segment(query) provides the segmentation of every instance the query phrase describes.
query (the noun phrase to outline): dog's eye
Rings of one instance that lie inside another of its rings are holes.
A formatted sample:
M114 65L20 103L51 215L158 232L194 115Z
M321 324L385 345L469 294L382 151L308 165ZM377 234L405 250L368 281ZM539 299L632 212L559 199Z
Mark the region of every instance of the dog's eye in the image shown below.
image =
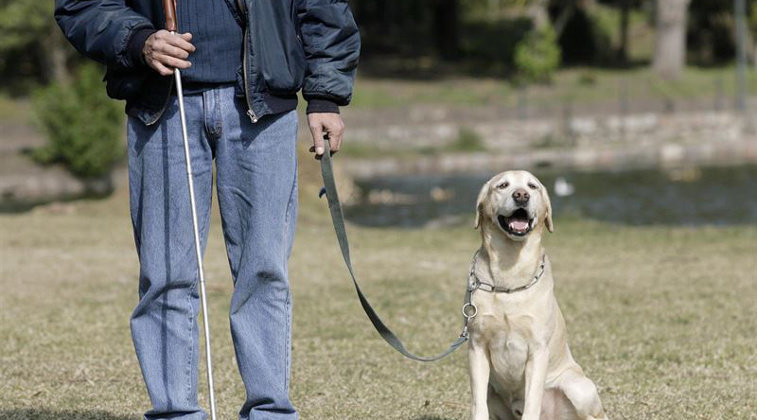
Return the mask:
M538 190L538 186L534 183L532 182L530 182L527 184L530 189L534 190Z
M509 186L509 182L504 182L499 184L495 187L501 190L505 189Z

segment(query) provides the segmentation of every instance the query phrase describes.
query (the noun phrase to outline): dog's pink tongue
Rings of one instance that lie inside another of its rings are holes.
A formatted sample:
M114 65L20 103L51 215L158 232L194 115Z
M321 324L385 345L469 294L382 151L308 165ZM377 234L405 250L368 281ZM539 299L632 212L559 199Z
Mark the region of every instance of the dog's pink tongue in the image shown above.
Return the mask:
M519 220L515 219L517 220L512 220L509 222L509 226L511 230L518 231L524 231L528 229L528 221L524 220Z

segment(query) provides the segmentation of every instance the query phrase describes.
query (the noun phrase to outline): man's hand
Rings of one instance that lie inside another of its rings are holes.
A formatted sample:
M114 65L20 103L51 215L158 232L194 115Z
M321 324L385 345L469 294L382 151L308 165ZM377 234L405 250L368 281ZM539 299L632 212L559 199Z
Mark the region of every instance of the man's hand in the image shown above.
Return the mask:
M148 37L142 51L146 64L163 76L169 76L173 73L174 68L185 69L192 65L187 59L190 53L195 52L195 48L190 42L193 36L189 33L177 34L173 34L165 30L159 30Z
M310 151L315 153L315 159L320 159L325 151L323 136L327 134L330 144L330 151L332 155L340 149L341 144L345 127L340 114L334 113L312 113L308 115L308 123L313 139L313 147L310 148Z

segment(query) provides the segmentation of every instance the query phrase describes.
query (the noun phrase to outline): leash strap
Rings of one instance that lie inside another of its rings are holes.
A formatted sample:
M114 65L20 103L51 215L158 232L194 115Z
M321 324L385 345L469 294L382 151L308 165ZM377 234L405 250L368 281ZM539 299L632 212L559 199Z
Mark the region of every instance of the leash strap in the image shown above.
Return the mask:
M348 270L363 309L376 330L386 342L405 357L422 362L431 362L439 360L449 355L468 340L467 324L470 317L466 316L463 330L459 337L451 344L449 348L436 356L426 357L416 355L408 351L402 342L382 321L362 292L356 278L351 262L349 244L341 205L337 191L330 153L330 146L328 140L325 140L325 152L322 156L321 163L321 170L327 199L332 220L343 258ZM467 287L466 296L466 302L470 302L471 289Z

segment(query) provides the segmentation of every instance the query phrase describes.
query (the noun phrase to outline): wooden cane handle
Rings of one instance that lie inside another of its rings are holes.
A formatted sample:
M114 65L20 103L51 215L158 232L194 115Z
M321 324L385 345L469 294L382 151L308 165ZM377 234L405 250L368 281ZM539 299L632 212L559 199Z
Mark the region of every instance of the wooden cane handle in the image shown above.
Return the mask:
M166 21L165 22L165 29L171 32L176 32L178 31L176 15L176 0L163 0L163 6L165 14Z

